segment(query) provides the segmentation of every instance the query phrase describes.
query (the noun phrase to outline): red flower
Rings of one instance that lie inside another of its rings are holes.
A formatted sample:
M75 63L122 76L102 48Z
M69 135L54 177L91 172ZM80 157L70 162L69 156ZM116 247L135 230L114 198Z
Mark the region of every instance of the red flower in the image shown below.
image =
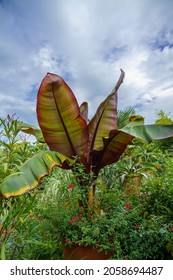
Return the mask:
M73 189L75 187L73 185L69 185L68 190Z
M69 221L70 223L71 224L72 224L78 220L82 219L82 216L78 216L76 217L75 217Z
M136 229L140 229L140 225L136 225Z
M125 207L125 209L130 210L130 208L131 208L129 204L126 204Z
M129 258L124 258L124 260L129 260Z
M66 239L65 242L68 243L70 242L70 239Z

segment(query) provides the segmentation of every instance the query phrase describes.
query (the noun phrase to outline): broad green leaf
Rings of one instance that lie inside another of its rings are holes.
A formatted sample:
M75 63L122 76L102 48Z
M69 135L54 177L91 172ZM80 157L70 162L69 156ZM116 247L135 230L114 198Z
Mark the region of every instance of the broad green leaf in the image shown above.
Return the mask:
M172 137L173 137L173 124L167 125L156 125L152 124L154 125L146 125L132 126L128 126L128 125L121 130L130 134L135 137L139 138L146 142L150 143L153 140L157 140L166 139Z
M109 164L111 164L117 162L129 143L136 137L141 139L147 142L151 142L152 140L156 140L165 139L171 137L173 137L173 125L148 125L132 126L128 126L127 124L127 126L120 130L112 130L109 135L109 137L104 137L103 140L104 144L103 148L98 149L93 151L91 154L91 160L93 168L93 172L97 174L101 168ZM131 124L135 125L135 120L134 123L132 121Z
M144 123L144 118L142 116L138 115L134 115L130 117L129 120L128 125L127 123L124 127L120 128L119 129L119 130L128 131L128 128L136 126L143 125Z
M117 83L112 92L100 105L97 110L95 115L94 116L91 120L88 126L89 128L89 143L88 148L89 146L89 152L93 150L96 150L102 147L103 147L103 137L107 137L109 136L109 132L114 129L117 129L117 91L123 81L124 75L124 73L121 69L121 75L118 82Z
M68 157L72 157L77 155L82 157L87 146L88 140L88 130L87 123L81 115L79 106L75 97L71 89L70 88L61 77L54 74L48 73L43 80L41 84L38 92L37 105L37 111L38 121L43 134L45 140L49 147L52 151L56 151L67 156Z
M144 118L142 116L138 115L134 115L130 117L129 120L129 124L127 124L128 128L130 126L139 125L143 125L144 123Z
M42 133L40 129L32 125L25 123L21 122L19 126L21 131L28 134L35 136L38 142L43 143L45 143L45 141Z
M23 165L21 167L19 172L17 173L12 174L5 178L3 182L0 185L0 196L5 196L3 197L8 198L12 196L17 196L22 194L31 190L39 185L43 177L49 174L52 170L54 166L58 166L62 168L66 169L70 168L70 162L67 157L63 155L56 152L46 151L47 152L42 152L36 155L29 160ZM71 162L72 164L72 159Z

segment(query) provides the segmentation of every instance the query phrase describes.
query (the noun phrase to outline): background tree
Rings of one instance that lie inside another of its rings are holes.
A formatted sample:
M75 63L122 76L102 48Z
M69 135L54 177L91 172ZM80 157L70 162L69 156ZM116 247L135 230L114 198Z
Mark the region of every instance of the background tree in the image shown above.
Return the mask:
M123 110L118 110L118 128L120 129L127 125L129 122L130 117L134 115L135 115L135 109L132 107L130 106L128 107Z

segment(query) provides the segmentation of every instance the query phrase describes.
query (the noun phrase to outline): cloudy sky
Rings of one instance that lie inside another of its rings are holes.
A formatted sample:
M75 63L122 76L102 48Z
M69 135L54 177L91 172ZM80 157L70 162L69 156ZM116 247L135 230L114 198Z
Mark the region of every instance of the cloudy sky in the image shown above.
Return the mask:
M91 118L99 104L113 88L120 75L120 67L124 70L126 74L124 82L119 91L119 109L123 109L129 106L134 106L137 114L144 115L146 123L152 123L156 116L156 111L163 110L167 113L173 113L173 0L57 0L0 0L0 109L0 116L5 118L7 114L15 114L20 120L37 125L37 120L35 111L37 91L41 81L47 72L55 73L63 77L72 89L78 100L79 104L87 100L89 104L89 113Z

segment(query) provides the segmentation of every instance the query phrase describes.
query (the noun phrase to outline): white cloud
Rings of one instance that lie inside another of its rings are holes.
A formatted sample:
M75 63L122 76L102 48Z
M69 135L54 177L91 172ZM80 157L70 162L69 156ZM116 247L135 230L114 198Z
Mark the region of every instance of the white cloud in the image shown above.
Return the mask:
M169 0L162 1L158 0L123 0L119 1L111 0L82 0L25 0L7 0L0 3L0 15L1 21L0 36L4 39L0 41L0 86L1 116L14 113L25 121L36 124L36 116L33 112L36 101L37 89L42 79L47 72L52 72L62 76L72 88L79 102L88 101L89 105L90 117L94 114L97 107L112 89L120 74L120 68L124 69L126 73L125 81L119 91L119 105L121 109L129 105L136 106L137 112L143 114L148 122L152 122L155 115L155 110L159 108L170 113L172 109L172 96L173 90L172 86L173 58L173 28L171 24L173 16L173 2Z

